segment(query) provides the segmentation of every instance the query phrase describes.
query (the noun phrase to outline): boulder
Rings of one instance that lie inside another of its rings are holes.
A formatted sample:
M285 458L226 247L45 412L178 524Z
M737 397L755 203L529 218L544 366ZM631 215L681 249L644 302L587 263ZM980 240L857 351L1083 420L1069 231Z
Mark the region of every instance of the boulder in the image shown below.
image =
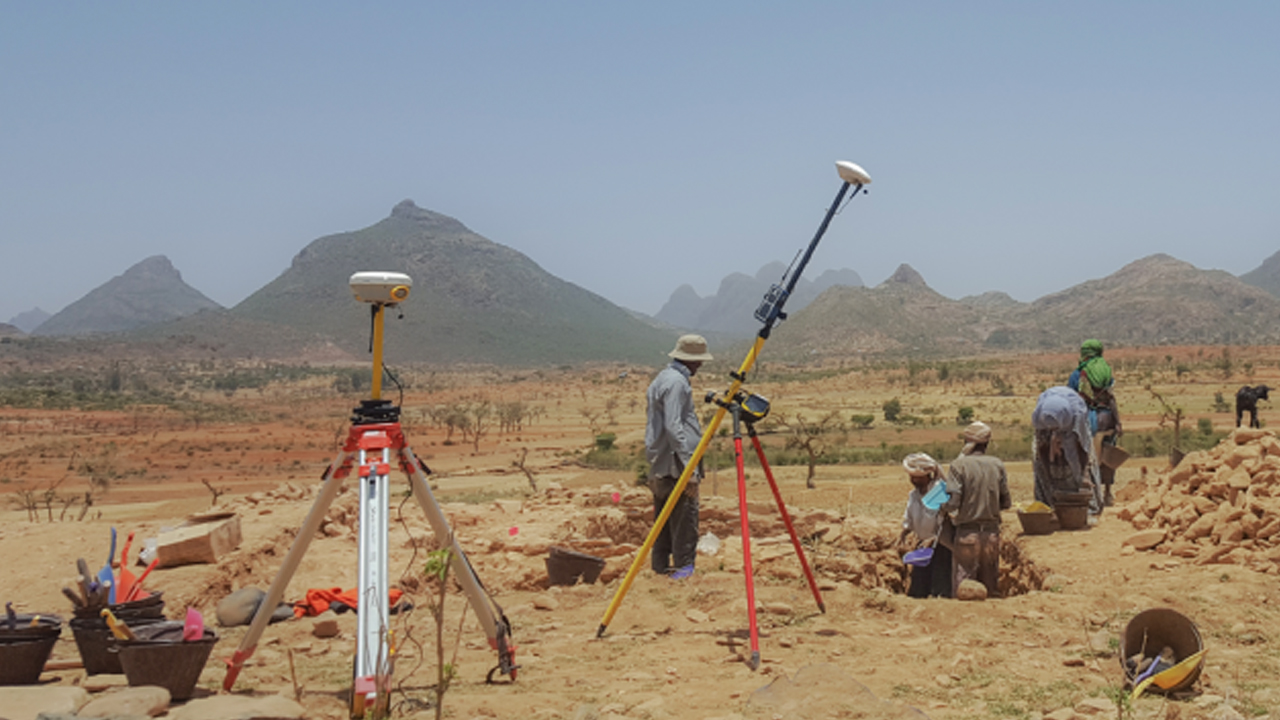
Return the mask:
M208 697L190 700L180 707L172 708L165 718L169 720L301 720L307 716L304 708L296 702L279 695L252 697L237 695L216 695Z
M215 563L238 547L241 541L240 519L237 515L225 518L188 525L160 534L157 541L158 567L170 567L195 563Z
M961 582L957 590L956 599L964 601L981 601L987 598L987 589L984 584L975 580L967 579Z
M1166 531L1163 529L1152 529L1143 531L1131 536L1124 541L1122 545L1134 547L1137 550L1148 550L1162 543L1166 538Z
M89 702L90 694L80 687L58 686L12 686L0 688L0 711L7 720L35 720L40 713L55 714L72 714Z
M99 717L108 718L112 717L157 716L167 711L171 700L170 693L166 688L155 686L140 686L123 688L109 692L95 698L81 708L77 714L85 718Z

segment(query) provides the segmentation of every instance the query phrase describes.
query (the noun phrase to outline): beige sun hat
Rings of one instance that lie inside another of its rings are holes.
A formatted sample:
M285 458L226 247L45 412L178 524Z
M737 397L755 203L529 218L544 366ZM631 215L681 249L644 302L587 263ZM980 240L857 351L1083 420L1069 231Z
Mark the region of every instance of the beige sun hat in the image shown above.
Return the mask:
M940 473L940 467L936 460L926 453L910 453L902 462L905 471L912 477L934 477Z
M707 343L704 337L694 334L690 334L679 337L676 346L668 355L672 358L679 360L691 362L703 362L710 361L714 358L707 351Z
M983 422L976 421L967 426L964 432L963 437L965 444L961 452L962 455L967 455L971 453L976 445L990 442L992 432L991 428Z

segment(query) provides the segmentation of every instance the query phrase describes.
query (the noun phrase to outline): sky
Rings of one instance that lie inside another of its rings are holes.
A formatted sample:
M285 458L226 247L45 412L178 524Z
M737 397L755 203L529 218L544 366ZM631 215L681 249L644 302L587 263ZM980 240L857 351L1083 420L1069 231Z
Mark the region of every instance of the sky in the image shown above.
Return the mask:
M1205 268L1244 274L1280 249L1280 207L1275 176L1280 160L1280 6L1273 2L651 2L56 2L0 2L0 322L36 306L54 313L146 257L165 254L192 287L231 307L287 269L294 255L317 237L372 226L403 199L457 219L482 236L522 252L551 273L634 310L655 314L680 284L711 295L725 275L790 259L809 242L840 187L835 160L860 163L874 181L835 218L805 275L851 267L873 286L906 262L952 299L998 289L1024 302L1106 275L1139 258L1162 252Z

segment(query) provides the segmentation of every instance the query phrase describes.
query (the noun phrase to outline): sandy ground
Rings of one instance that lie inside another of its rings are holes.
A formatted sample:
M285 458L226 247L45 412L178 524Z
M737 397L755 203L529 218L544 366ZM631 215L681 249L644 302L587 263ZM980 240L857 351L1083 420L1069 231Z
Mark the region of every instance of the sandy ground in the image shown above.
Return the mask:
M747 471L762 665L751 670L746 596L734 476L721 469L703 486L703 528L723 541L717 555L701 557L695 577L679 583L641 569L600 639L596 633L648 528L649 498L631 471L586 470L573 459L592 439L588 414L606 398L620 398L610 425L624 445L641 434L643 376L570 385L529 378L506 391L540 403L546 412L532 427L471 443L448 443L411 408L476 392L463 384L408 402L405 424L415 449L436 471L435 492L478 574L511 621L520 669L515 683L487 684L484 677L497 660L472 612L458 631L464 597L454 589L446 598L446 655L456 652L457 676L444 699L446 717L625 718L847 717L1020 718L1116 715L1123 677L1116 647L1129 618L1150 607L1172 607L1194 620L1210 652L1196 692L1180 698L1146 697L1132 707L1133 717L1231 717L1263 717L1280 707L1280 651L1275 646L1280 594L1276 576L1229 565L1205 565L1121 547L1135 529L1108 513L1093 530L1021 537L1015 515L1006 513L1006 569L1015 581L1008 598L977 603L910 599L901 594L901 569L888 550L909 487L897 466L819 466L816 489L805 489L804 467L774 467L785 499L803 534L827 612L819 613L758 468ZM77 523L54 505L34 523L18 508L0 514L3 598L25 612L69 611L58 587L71 582L78 556L98 568L106 558L110 527L137 534L135 545L212 504L205 482L224 491L217 504L238 511L244 538L238 550L218 563L156 570L147 585L164 591L171 618L191 605L211 616L218 600L241 586L268 587L310 506L321 475L345 429L347 399L306 399L250 421L192 424L160 411L83 413L4 410L0 458L6 489L83 486L76 458L102 458L115 465L113 488ZM314 718L344 717L354 651L354 616L345 614L338 638L315 638L308 618L271 626L235 688L242 693L295 693L290 653L303 705ZM392 706L399 717L428 717L435 678L435 627L421 570L432 536L420 510L410 502L390 532L391 567L418 607L395 621L402 642ZM354 586L357 552L349 522L314 540L285 597L296 601L306 588ZM979 414L1026 413L1040 377L1028 368L1017 398L975 397L962 388L928 388L907 396L907 384L880 383L863 407L899 394L916 404L979 404ZM601 583L548 588L545 557L553 544L608 556ZM827 390L858 386L858 377L796 387L769 387L772 399L820 406ZM199 685L215 693L244 628L226 628ZM1015 502L1033 497L1029 464L1008 464ZM1137 458L1120 470L1119 485L1163 470L1163 461ZM1152 407L1134 398L1133 427L1157 423ZM538 490L512 465L525 447ZM81 671L47 673L47 683L79 683ZM1202 383L1189 406L1233 382ZM77 658L69 631L54 658ZM881 437L902 443L901 432L883 428ZM946 426L920 431L954 438Z

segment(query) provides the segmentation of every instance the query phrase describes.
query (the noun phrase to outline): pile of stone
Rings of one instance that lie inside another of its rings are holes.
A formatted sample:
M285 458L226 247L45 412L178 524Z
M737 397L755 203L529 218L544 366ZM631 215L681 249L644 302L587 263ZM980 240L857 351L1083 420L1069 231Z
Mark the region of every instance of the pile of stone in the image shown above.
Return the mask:
M1239 565L1270 574L1280 574L1280 441L1271 430L1239 428L1213 449L1188 453L1177 467L1156 478L1153 484L1134 483L1135 491L1124 495L1133 498L1116 513L1121 520L1130 521L1139 532L1124 543L1138 550L1153 550L1177 557L1193 559L1196 564L1222 563Z

